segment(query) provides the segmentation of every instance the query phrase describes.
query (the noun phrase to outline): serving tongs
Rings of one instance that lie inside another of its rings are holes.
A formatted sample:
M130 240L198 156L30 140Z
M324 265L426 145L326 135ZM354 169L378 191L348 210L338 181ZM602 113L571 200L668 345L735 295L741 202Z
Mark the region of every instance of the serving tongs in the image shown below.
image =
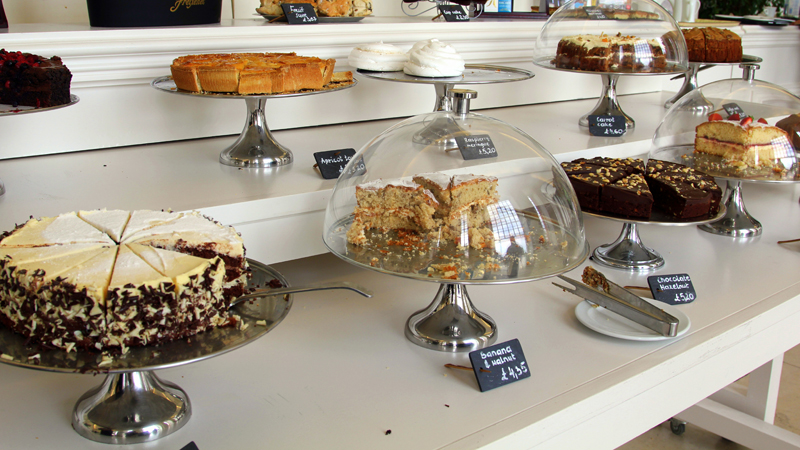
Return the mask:
M679 320L666 312L618 285L606 280L608 287L606 292L600 291L578 281L562 275L558 275L559 278L573 285L573 289L554 283L553 284L568 292L584 299L593 305L601 306L632 321L644 326L664 336L673 337L677 334Z
M229 307L232 307L245 301L267 296L272 296L315 291L321 290L342 289L350 290L368 298L372 297L372 291L357 284L349 282L331 282L312 285L291 287L273 288L268 288L258 289L237 298L230 303Z

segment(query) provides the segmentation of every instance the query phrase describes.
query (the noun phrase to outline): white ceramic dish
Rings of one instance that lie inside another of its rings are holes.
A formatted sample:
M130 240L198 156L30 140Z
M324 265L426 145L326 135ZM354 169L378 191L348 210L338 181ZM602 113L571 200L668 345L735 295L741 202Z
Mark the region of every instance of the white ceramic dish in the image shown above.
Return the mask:
M672 339L682 335L688 331L691 325L690 318L676 307L660 302L656 303L659 307L679 320L678 332L674 338L661 335L645 327L608 310L600 306L596 307L586 301L582 301L576 307L575 312L579 321L588 328L605 335L622 339L638 341L654 341Z

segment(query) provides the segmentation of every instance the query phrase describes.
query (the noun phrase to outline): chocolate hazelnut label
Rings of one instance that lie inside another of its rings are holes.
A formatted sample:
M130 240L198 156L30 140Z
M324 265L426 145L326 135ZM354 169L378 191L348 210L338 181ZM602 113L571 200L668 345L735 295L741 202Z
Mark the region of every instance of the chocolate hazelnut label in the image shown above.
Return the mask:
M670 275L648 276L648 284L654 299L673 305L689 303L696 299L696 293L689 274L672 274Z

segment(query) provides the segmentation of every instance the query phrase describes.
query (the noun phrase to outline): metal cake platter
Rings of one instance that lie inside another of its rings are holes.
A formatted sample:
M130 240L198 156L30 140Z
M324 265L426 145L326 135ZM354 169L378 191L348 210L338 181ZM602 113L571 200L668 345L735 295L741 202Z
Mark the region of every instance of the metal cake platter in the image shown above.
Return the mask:
M337 256L360 267L387 274L425 281L468 285L501 284L535 281L571 270L580 265L588 256L588 244L581 245L581 241L553 223L547 222L547 229L542 228L543 219L533 214L517 211L521 234L525 236L525 242L518 243L523 249L522 253L513 257L503 254L492 248L477 249L459 246L450 240L426 239L410 243L408 239L400 237L393 231L366 230L367 242L361 246L348 243L346 235L354 216L345 217L333 226L325 240L326 246ZM457 274L449 276L441 266L452 266Z
M403 71L383 72L358 69L357 73L370 78L389 81L406 83L433 84L436 92L436 99L433 111L453 111L446 93L456 85L497 83L521 81L534 77L534 73L527 70L510 67L480 64L466 64L464 73L460 76L450 77L422 77L405 74Z
M787 165L791 164L788 170L777 172L770 171L758 173L745 174L727 171L720 165L712 163L708 165L698 164L693 154L694 148L692 144L662 148L651 152L651 157L657 159L684 164L697 170L726 181L726 189L723 195L723 200L727 209L726 213L721 219L698 226L701 230L714 234L738 238L748 238L760 235L764 229L759 221L749 214L745 206L741 187L742 183L777 183L782 184L800 182L800 165L797 154L787 157Z
M351 88L357 84L357 80L339 83L332 83L320 90L307 90L277 94L243 94L183 91L177 88L171 76L163 76L152 80L151 86L163 92L205 98L228 99L242 99L246 101L247 113L244 128L237 140L231 145L222 151L219 158L221 164L237 167L260 168L276 167L291 164L293 160L292 152L276 140L269 129L266 118L266 103L268 99L285 98L335 92Z
M30 369L70 373L108 373L103 383L87 392L76 402L72 415L72 425L76 432L87 439L108 444L133 444L153 441L175 432L184 426L191 417L192 410L188 395L177 385L161 379L152 371L200 361L229 352L258 339L278 325L286 316L292 305L292 297L288 294L260 297L246 301L231 309L248 326L219 328L155 347L132 347L126 355L115 356L109 364L102 364L102 357L99 353L84 351L66 353L62 350L42 350L25 345L25 338L0 325L0 362ZM256 261L248 260L252 271L248 289L265 288L274 278L287 287L287 281L275 270ZM29 359L34 354L39 358Z
M55 110L74 105L79 102L79 97L73 94L70 94L70 102L60 105L45 107L15 106L4 104L0 104L0 116L13 115L17 115L29 113L35 113Z
M684 83L677 93L664 104L665 108L669 108L682 97L699 87L697 76L698 72L717 66L724 66L747 65L758 64L764 60L759 57L748 55L742 55L741 61L735 62L696 62L690 61L688 71L672 78L673 81L684 77ZM698 112L707 112L714 106L701 96L698 100L698 104L688 105Z
M581 211L587 215L607 219L623 223L623 227L617 239L611 243L599 246L592 252L592 259L599 264L613 268L634 271L647 271L657 269L665 264L664 258L655 250L643 244L638 233L638 225L685 226L708 224L721 219L727 212L726 206L721 204L720 209L716 214L709 214L697 217L684 219L675 218L664 212L654 209L649 219L626 217L612 214L593 211Z
M232 310L247 326L244 330L234 327L216 328L185 339L170 342L157 346L132 347L127 354L113 357L113 361L107 365L101 365L102 357L100 353L88 351L66 352L60 349L40 351L37 347L25 345L26 338L0 324L0 352L14 359L0 358L0 362L31 369L60 372L118 373L169 368L200 361L229 352L252 342L268 333L284 319L293 304L291 295L281 296L267 296L235 306ZM247 289L264 288L273 278L278 280L285 286L289 286L283 276L272 268L254 260L247 260L253 273ZM36 354L40 355L37 362L28 358ZM266 320L264 325L256 324L257 320Z
M535 59L533 61L535 65L548 69L566 72L586 74L599 74L602 78L603 86L598 102L590 112L580 117L578 123L580 127L588 129L589 125L589 116L620 116L625 118L626 128L626 132L635 129L635 120L623 111L617 99L616 86L620 75L631 76L641 76L668 75L678 73L683 73L690 69L688 66L673 65L668 66L664 71L654 72L618 71L614 72L584 71L572 69L560 68L556 67L552 62L556 55Z

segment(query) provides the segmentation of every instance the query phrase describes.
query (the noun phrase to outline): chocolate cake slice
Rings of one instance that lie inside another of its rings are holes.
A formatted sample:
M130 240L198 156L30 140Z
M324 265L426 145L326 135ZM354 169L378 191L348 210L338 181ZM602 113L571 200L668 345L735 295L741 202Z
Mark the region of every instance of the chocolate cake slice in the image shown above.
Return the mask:
M713 177L695 171L691 168L680 164L657 160L649 160L647 164L646 180L653 194L657 208L677 218L691 218L711 214L716 214L719 210L722 193L721 189L716 183Z
M641 174L644 170L644 165L642 161L629 158L623 159L598 157L590 159L580 159L560 164L568 176L582 209L601 211L635 217L649 217L649 209L643 205L639 205L635 208L623 213L626 209L622 204L626 202L639 203L643 200L646 201L647 196L637 196L640 198L616 201L613 197L618 196L630 197L631 193L635 194L642 189L631 190L628 182L623 182L617 187L610 188L606 193L607 187L615 184L635 174ZM641 210L648 209L647 215L643 216ZM606 206L614 210L605 210Z
M654 202L654 198L643 176L639 172L625 177L613 183L605 185L602 189L600 209L603 211L628 217L634 217L649 218Z
M15 106L49 107L70 103L70 85L72 74L59 57L46 58L28 53L16 52L9 52L4 49L0 49L0 103Z

